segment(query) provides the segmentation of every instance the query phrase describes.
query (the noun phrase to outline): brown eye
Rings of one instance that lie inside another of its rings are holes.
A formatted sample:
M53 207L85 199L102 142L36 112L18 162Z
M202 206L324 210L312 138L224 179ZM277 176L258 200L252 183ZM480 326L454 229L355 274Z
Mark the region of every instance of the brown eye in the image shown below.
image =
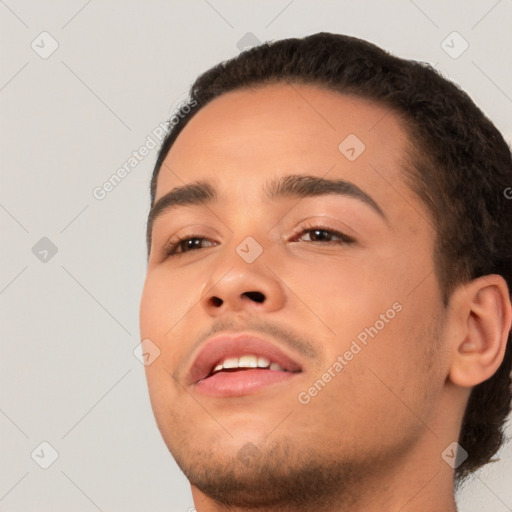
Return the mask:
M308 230L310 241L321 241L325 242L332 241L333 236L337 236L332 233L326 230L314 229L316 230Z
M185 252L188 250L200 249L201 247L201 241L204 239L198 238L191 238L180 241L178 245L179 252Z
M203 248L202 243L205 241L212 242L204 237L198 236L190 236L192 237L182 238L172 241L166 245L163 252L165 258L169 257L178 256L191 251L198 250Z
M348 244L353 243L356 241L347 235L338 231L330 229L320 226L315 226L303 229L302 229L298 237L294 238L302 239L305 235L309 236L309 240L302 240L308 242L333 243L342 244Z

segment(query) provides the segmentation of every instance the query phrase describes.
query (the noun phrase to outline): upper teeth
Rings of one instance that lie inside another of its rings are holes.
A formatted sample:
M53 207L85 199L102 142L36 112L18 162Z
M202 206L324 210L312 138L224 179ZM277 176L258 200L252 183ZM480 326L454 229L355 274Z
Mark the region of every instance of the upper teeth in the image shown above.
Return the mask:
M270 368L270 370L281 371L287 371L280 364L273 362L272 363L266 358L261 356L247 355L239 357L233 357L227 358L213 368L213 373L224 369L245 368Z

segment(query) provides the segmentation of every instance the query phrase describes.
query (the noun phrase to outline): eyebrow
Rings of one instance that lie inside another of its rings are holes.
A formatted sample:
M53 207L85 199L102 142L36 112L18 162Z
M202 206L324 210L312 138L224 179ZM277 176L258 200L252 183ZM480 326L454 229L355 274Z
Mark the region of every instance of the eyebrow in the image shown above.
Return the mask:
M212 184L206 181L197 181L186 185L176 187L156 201L150 210L148 218L148 234L152 232L152 227L156 219L165 213L179 206L188 206L205 205L213 202L217 200L217 194L215 189Z
M333 194L355 198L370 207L386 221L385 214L373 198L353 183L340 179L327 179L310 175L290 175L274 179L264 186L264 192L267 197L272 200L288 197L302 198ZM205 205L215 202L218 198L217 191L209 181L197 181L183 186L176 187L156 201L150 211L148 219L148 234L152 232L152 227L156 219L165 213L179 206L194 206Z
M307 175L290 175L281 178L277 178L271 181L265 188L266 195L271 199L275 199L285 197L295 197L299 198L312 197L329 194L345 196L357 199L369 206L384 219L387 220L383 211L373 198L353 183L340 179L327 179L315 176Z

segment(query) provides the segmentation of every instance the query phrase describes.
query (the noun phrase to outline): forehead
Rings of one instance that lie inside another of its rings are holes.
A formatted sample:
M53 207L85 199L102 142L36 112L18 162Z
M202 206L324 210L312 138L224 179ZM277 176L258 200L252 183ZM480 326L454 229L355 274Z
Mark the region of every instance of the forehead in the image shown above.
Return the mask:
M341 178L351 182L368 192L380 203L387 204L398 216L411 209L422 210L419 200L404 181L403 168L408 149L411 145L398 117L386 107L352 95L344 95L312 85L290 84L276 84L250 89L238 90L221 95L202 108L191 120L179 135L165 159L157 183L156 200L174 187L195 181L207 180L213 183L219 191L219 195L236 200L242 200L253 194L272 178L301 173L331 178Z

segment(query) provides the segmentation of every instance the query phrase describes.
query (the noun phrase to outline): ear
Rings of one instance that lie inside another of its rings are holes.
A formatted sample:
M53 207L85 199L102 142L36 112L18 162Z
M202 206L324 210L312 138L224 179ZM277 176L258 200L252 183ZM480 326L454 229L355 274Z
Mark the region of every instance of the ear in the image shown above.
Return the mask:
M450 367L449 378L454 384L465 387L475 386L492 377L502 363L512 322L512 308L509 292L506 281L500 275L487 275L476 279L458 288L453 294L450 308L455 315L457 326L457 335L453 337L452 358Z

